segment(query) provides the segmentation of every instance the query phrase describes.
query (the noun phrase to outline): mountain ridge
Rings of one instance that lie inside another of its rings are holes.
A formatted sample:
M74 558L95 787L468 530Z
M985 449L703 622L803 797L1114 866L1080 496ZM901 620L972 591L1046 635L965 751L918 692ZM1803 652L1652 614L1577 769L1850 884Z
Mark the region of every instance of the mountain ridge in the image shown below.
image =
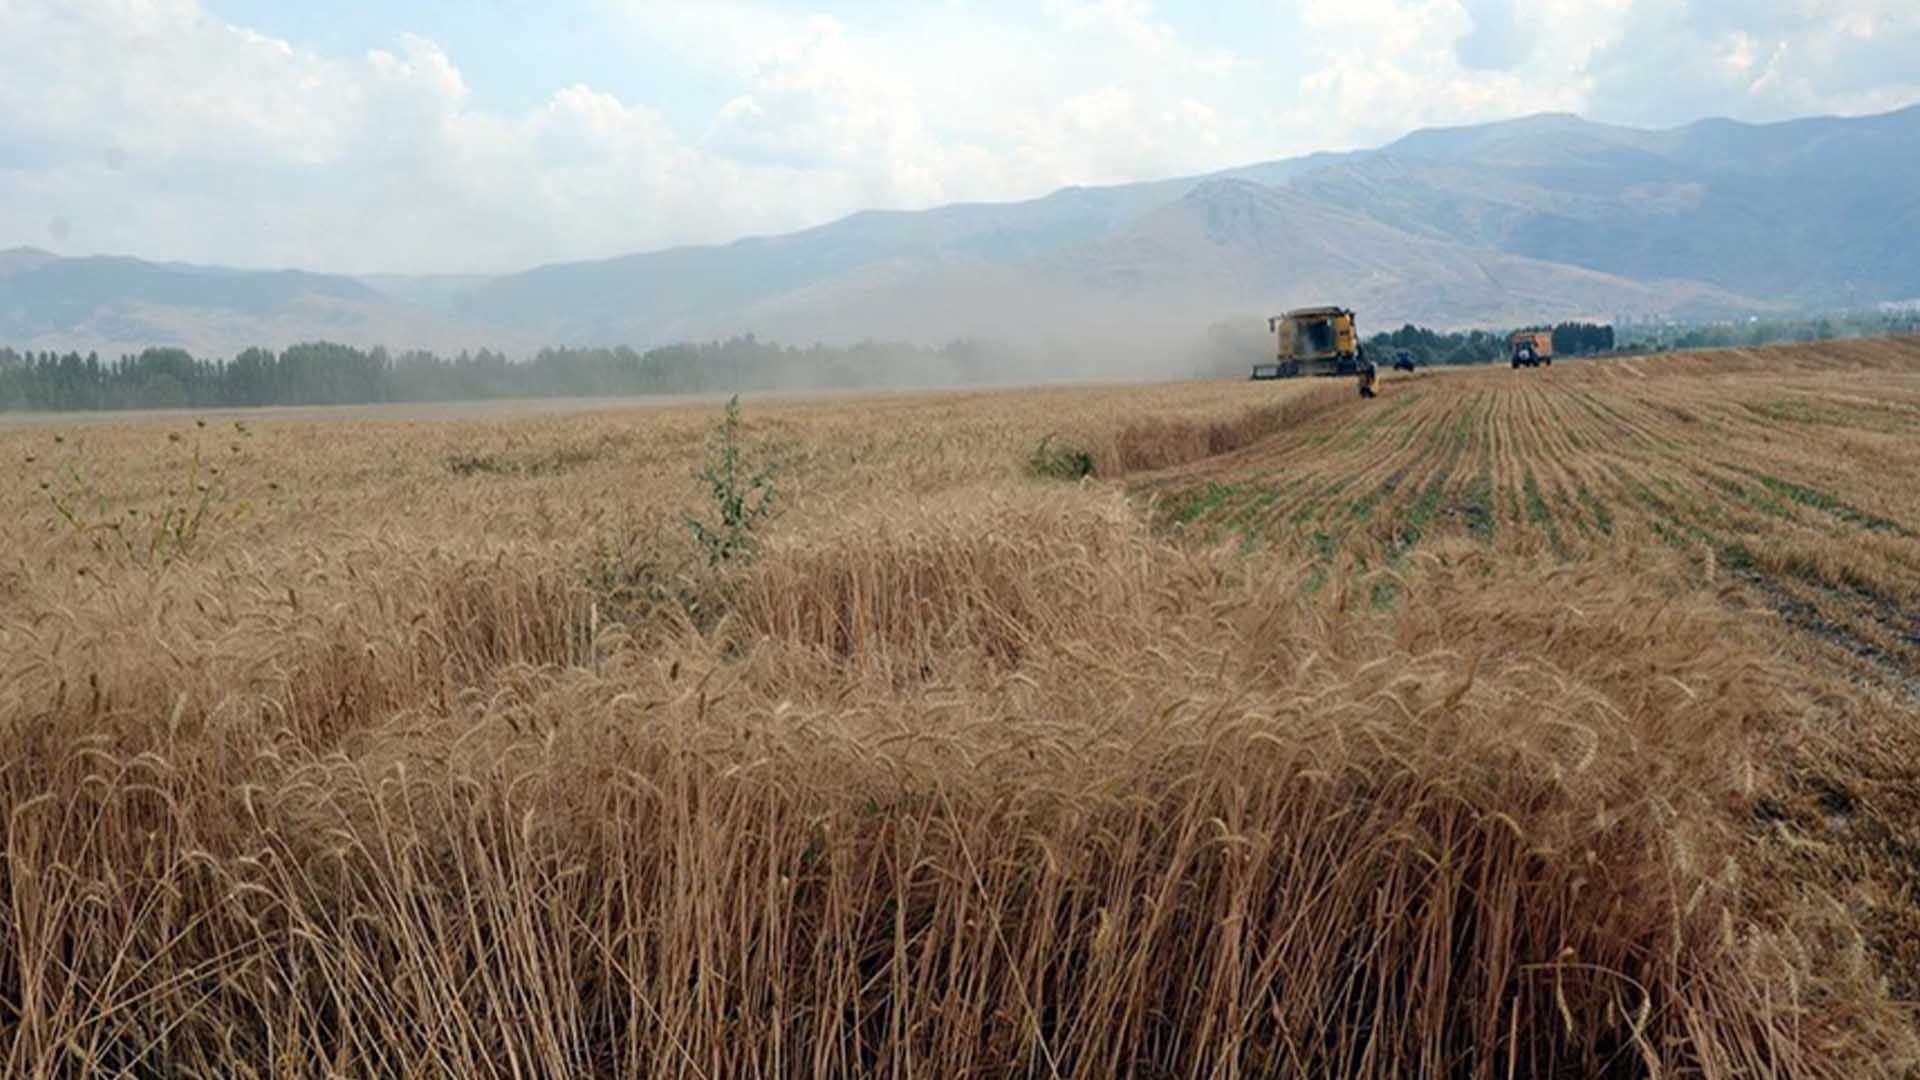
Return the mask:
M867 209L795 232L538 266L504 275L343 275L157 263L121 256L62 257L34 247L0 251L0 342L35 347L104 339L189 339L212 352L306 336L407 347L653 344L751 331L805 343L888 336L936 343L944 337L1174 336L1233 313L1328 299L1361 309L1369 324L1490 325L1584 312L1597 316L1705 317L1920 297L1920 254L1899 238L1920 220L1920 104L1870 117L1806 117L1760 125L1711 118L1663 129L1627 128L1560 113L1414 131L1381 147L1289 157L1187 177L1060 189L1030 200L952 204L923 210Z

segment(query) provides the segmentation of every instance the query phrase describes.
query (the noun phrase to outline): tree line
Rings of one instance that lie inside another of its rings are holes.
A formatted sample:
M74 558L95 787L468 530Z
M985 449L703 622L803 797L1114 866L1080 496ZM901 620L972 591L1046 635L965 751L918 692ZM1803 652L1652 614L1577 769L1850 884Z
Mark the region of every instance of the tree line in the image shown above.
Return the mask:
M250 348L229 359L200 358L181 348L157 347L108 359L93 353L22 352L0 346L0 411L360 404L567 396L593 397L808 389L911 388L1032 380L1040 375L1101 377L1098 359L1069 360L1060 349L1038 354L986 342L962 341L939 347L873 342L847 346L786 347L747 335L718 341L651 348L547 348L522 361L488 348L445 356L419 349L399 353L323 342L298 344L281 351ZM1920 332L1920 310L1894 310L1792 319L1610 325L1571 321L1551 327L1556 354L1566 356L1737 346ZM1506 361L1508 333L1482 330L1443 332L1410 324L1365 340L1375 360L1390 363L1394 349L1406 349L1422 365L1461 365ZM1272 340L1260 325L1235 323L1214 326L1191 358L1188 370L1233 377L1271 354Z
M254 347L226 360L195 357L184 349L156 347L106 360L95 353L22 352L0 347L0 410L93 410L283 405L329 405L568 396L615 396L775 390L952 385L986 381L1008 370L1004 351L979 343L958 342L939 348L885 343L797 348L768 343L749 335L721 341L654 348L548 348L523 361L486 349L444 357L423 349L398 353L323 342L295 345L278 352Z
M1409 324L1398 330L1378 333L1367 339L1366 345L1376 363L1390 363L1395 350L1405 349L1423 366L1444 365L1455 366L1500 362L1508 358L1509 333L1484 330L1441 332ZM1617 346L1615 330L1611 325L1580 322L1566 322L1557 325L1532 328L1551 332L1555 354L1562 356L1585 356L1613 352Z
M1556 356L1578 356L1734 347L1749 347L1861 337L1920 334L1920 307L1789 318L1725 320L1710 322L1636 322L1619 327L1576 321L1528 329L1551 330ZM1409 324L1396 331L1375 334L1365 343L1378 359L1390 359L1394 349L1406 348L1422 365L1458 365L1504 362L1508 355L1508 333L1482 330L1439 332Z
M1669 323L1636 325L1625 329L1628 346L1641 351L1744 347L1756 347L1773 344L1800 343L1847 338L1920 334L1920 307L1909 307L1795 318L1755 318L1684 324Z

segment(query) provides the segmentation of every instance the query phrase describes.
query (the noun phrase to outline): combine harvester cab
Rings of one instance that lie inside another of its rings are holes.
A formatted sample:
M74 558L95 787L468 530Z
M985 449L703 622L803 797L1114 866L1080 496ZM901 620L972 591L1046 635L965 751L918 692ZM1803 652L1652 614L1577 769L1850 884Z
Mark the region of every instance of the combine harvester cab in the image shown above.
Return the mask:
M1352 310L1329 306L1297 309L1269 319L1270 332L1276 333L1276 358L1274 362L1254 365L1252 379L1288 378L1311 375L1358 375L1365 364Z

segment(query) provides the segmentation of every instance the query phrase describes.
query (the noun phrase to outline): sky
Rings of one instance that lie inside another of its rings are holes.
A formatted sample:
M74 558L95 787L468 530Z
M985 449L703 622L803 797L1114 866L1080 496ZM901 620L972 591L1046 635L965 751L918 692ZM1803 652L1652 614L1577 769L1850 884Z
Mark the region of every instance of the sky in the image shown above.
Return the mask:
M1188 175L1310 152L1379 145L1420 127L1474 123L1551 110L1636 126L1670 127L1713 115L1760 122L1813 114L1864 115L1920 102L1920 4L1912 0L1014 0L333 0L0 0L0 245L254 267L293 267L345 273L486 273L807 228L857 210L1034 198L1061 187Z

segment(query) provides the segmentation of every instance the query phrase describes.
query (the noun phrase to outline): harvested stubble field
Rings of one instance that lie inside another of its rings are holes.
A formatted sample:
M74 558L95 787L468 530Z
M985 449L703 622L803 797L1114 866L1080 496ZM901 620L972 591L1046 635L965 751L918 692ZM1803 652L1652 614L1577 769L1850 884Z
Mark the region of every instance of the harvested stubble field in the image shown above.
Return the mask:
M1914 722L1920 626L1920 341L1894 341L1413 376L1360 403L1346 384L1203 384L745 405L747 460L778 463L776 507L751 554L713 565L683 521L708 514L713 408L458 421L265 421L31 427L0 433L16 482L0 494L1 1053L7 1075L1208 1076L1910 1076L1920 1055L1920 751Z

